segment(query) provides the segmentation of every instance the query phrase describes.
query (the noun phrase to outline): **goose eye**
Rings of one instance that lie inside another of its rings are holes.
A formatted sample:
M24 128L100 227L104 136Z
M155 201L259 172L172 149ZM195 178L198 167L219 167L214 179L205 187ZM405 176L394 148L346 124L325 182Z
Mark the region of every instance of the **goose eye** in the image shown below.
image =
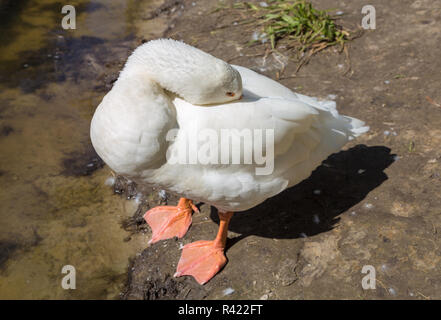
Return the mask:
M236 96L235 95L235 93L233 92L227 92L226 95L232 97Z

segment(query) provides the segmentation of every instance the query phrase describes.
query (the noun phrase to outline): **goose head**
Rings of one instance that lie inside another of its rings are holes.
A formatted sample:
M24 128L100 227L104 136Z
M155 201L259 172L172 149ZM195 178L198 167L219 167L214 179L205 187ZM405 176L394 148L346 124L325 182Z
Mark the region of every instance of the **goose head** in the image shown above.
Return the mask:
M213 56L198 49L181 42L169 39L159 39L150 41L138 47L129 58L124 71L123 72L129 73L136 70L141 70L150 76L152 80L157 82L162 88L175 94L190 103L198 105L220 104L240 99L242 95L242 81L239 72L227 63Z

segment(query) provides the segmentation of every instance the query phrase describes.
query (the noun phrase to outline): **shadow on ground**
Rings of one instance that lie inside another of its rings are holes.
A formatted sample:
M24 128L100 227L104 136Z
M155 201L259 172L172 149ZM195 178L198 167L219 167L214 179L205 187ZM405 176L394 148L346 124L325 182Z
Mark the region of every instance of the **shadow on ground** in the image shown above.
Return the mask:
M390 153L390 149L383 146L376 146L368 147L364 145L358 145L350 149L331 155L323 164L314 171L310 177L299 184L266 201L260 205L249 210L236 214L231 221L229 230L242 235L228 241L228 248L243 239L251 235L270 238L283 239L290 239L315 235L332 229L339 220L338 216L364 199L368 193L387 180L387 176L383 171L393 163L395 155ZM216 209L211 208L211 217L217 224L219 221Z

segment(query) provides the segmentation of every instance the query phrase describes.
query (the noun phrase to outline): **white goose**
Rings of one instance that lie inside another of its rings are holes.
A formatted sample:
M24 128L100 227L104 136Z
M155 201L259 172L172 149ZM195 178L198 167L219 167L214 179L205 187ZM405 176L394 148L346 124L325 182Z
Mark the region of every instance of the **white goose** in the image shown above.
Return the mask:
M91 140L98 154L114 171L131 179L142 185L155 185L182 196L177 206L160 206L147 211L145 218L153 232L151 243L176 236L183 237L190 226L193 210L198 211L191 200L206 202L218 209L220 222L218 234L214 241L198 241L184 246L175 276L192 275L201 285L211 279L226 263L224 252L229 220L234 212L247 210L307 178L316 167L331 154L338 151L349 140L369 130L362 121L338 114L334 101L322 101L295 93L278 83L243 67L230 65L198 49L174 40L160 39L143 44L133 52L112 89L104 98L96 110L91 123ZM250 149L239 150L240 159L235 161L233 155L238 145L230 150L231 142L242 135L244 139L241 147L246 145L246 138L255 138ZM185 155L188 145L193 143L197 136L197 146L210 144L211 150L189 148L189 154ZM250 152L253 156L266 154L264 164L246 160ZM233 140L219 138L226 132L234 136ZM267 138L257 138L268 132ZM206 154L211 161L199 156Z

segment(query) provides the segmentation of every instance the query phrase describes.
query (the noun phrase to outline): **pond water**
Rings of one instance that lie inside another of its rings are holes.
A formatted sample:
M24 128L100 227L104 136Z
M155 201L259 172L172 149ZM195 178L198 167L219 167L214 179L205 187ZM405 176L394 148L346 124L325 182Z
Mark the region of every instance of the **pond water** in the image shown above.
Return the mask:
M90 144L89 127L94 110L110 87L129 52L136 46L141 33L148 37L147 11L157 4L152 1L137 1L123 0L69 1L76 9L76 30L64 30L61 26L63 2L51 0L8 1L0 0L0 265L0 298L51 299L80 298L92 299L117 298L123 286L130 257L147 245L147 237L142 235L131 236L121 228L121 221L136 210L136 203L113 194L112 188L105 183L112 174L96 156ZM73 265L76 271L76 290L64 290L61 286L64 265Z

